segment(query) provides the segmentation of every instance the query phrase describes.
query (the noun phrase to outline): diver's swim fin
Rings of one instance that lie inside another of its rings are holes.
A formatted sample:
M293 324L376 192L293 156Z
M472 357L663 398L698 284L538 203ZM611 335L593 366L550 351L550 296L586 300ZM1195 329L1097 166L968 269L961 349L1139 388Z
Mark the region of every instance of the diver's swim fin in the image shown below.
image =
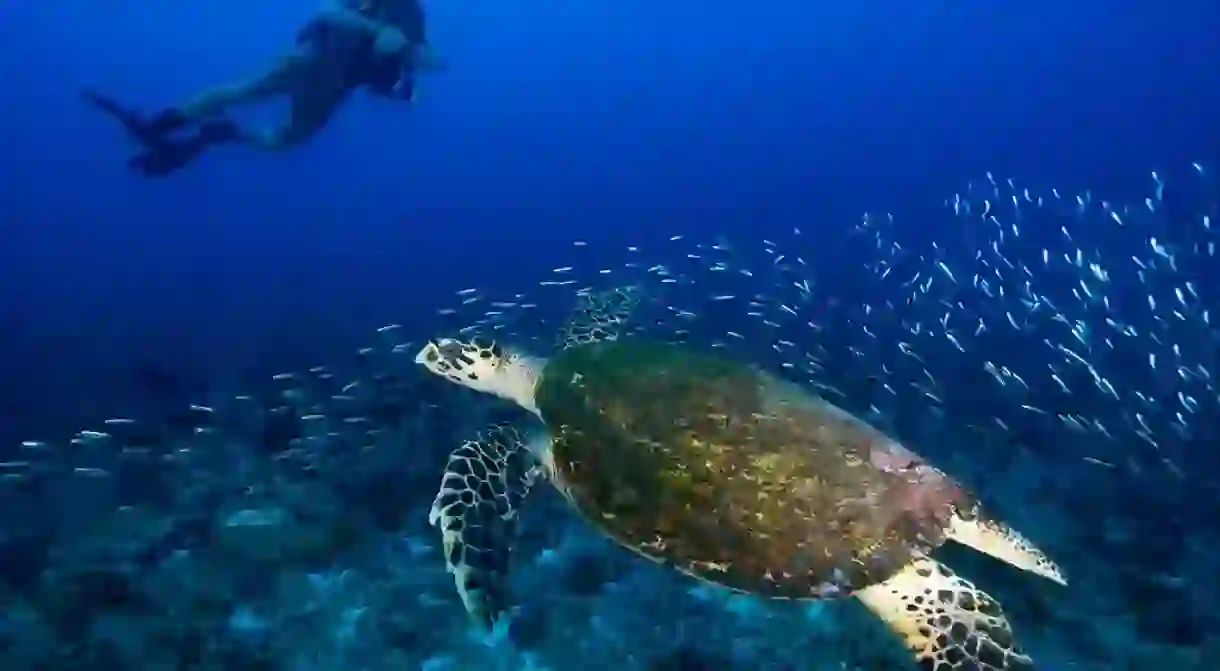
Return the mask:
M148 176L164 176L188 165L203 154L205 150L214 146L237 140L240 135L238 127L234 122L228 119L215 119L204 122L195 134L179 139L163 138L130 160L128 166Z
M196 136L181 140L172 140L166 141L156 148L147 148L129 160L128 165L133 169L147 176L164 176L188 165L201 155L206 148L205 144L196 141Z
M86 90L81 93L87 101L119 122L132 137L143 146L143 150L129 161L129 166L145 175L154 176L166 175L190 164L210 147L238 139L240 135L238 127L233 121L226 118L210 119L201 123L194 134L184 137L170 137L170 133L183 129L189 124L188 119L175 109L170 108L146 118L134 110L126 108L114 100L95 92Z
M158 117L165 116L164 112L151 120L147 120L138 112L124 107L112 99L92 91L85 90L82 94L85 100L118 121L133 138L146 147L152 149L165 142L164 135L168 132L185 125L186 121L179 113L180 122L176 125L167 123Z

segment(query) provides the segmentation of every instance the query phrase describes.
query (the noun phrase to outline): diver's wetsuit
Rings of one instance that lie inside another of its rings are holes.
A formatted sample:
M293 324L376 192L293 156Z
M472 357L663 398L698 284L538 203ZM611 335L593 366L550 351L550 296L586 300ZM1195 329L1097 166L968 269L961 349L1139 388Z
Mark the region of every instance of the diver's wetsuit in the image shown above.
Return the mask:
M296 48L278 60L272 67L253 78L207 90L185 103L145 119L102 96L88 92L85 97L118 120L147 150L131 162L133 167L148 174L164 174L189 163L211 145L240 140L257 147L276 150L302 143L324 127L352 90L364 86L379 96L410 100L413 94L413 54L426 44L425 18L419 0L338 0L337 13L325 12L313 17L298 33ZM243 132L234 122L218 117L234 106L261 101L281 94L290 97L290 120L285 127L262 133ZM375 47L378 25L388 25L400 29L410 46L404 53L379 53ZM195 134L184 138L172 138L168 135L197 122L202 122Z

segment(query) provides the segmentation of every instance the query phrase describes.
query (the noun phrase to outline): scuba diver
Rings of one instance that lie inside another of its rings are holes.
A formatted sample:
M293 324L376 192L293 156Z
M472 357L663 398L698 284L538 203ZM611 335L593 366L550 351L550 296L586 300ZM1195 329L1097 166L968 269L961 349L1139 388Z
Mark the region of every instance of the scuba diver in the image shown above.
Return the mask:
M119 122L143 149L128 165L147 175L165 175L191 163L210 147L237 142L263 150L276 151L300 145L323 128L354 89L363 87L382 98L410 101L413 97L416 73L443 68L426 45L424 14L418 0L333 0L298 31L295 48L263 72L249 79L207 90L184 103L147 116L123 106L106 96L88 90L83 93L86 100ZM252 131L244 129L225 114L231 107L263 101L276 96L287 96L290 104L289 120L280 128Z

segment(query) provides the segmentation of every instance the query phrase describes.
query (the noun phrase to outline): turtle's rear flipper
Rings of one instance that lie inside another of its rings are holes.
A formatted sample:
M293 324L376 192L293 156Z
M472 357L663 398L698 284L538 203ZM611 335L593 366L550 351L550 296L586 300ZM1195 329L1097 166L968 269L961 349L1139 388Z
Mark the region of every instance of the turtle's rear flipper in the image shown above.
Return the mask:
M961 544L1005 562L1015 567L1064 585L1068 583L1063 571L1044 553L1017 531L1000 522L975 514L968 518L956 515L950 519L949 538Z
M1011 628L999 604L987 594L934 560L921 558L885 582L866 588L857 594L860 600L900 636L925 671L953 671L959 669L976 669L980 671L1033 671L1032 660L1015 645Z
M440 530L448 570L453 576L458 593L466 609L481 625L491 628L508 605L507 579L518 508L538 475L539 469L521 434L511 427L494 427L458 447L449 457L439 490L429 513L429 523Z

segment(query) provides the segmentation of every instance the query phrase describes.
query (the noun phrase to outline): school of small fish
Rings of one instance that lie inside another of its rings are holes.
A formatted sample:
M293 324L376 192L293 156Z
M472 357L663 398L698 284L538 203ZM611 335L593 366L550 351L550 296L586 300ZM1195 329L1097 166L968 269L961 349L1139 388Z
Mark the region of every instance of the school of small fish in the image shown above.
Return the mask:
M82 431L58 448L34 439L21 444L22 458L0 463L0 481L19 482L49 472L106 478L116 463L133 458L217 470L242 458L221 440L204 440L224 426L253 425L279 459L309 469L328 469L330 461L372 448L386 423L435 405L412 395L418 384L410 362L415 343L438 335L485 336L547 352L574 294L627 285L641 287L646 298L631 328L643 335L717 347L765 366L878 421L900 412L926 414L1010 433L1034 422L1042 435L1056 436L1055 449L1097 467L1138 475L1155 468L1179 479L1187 476L1182 459L1220 408L1217 338L1211 324L1209 287L1198 278L1215 257L1213 175L1195 163L1173 182L1153 172L1147 197L1124 205L1052 189L1039 190L988 174L945 201L941 221L906 223L894 215L866 214L846 232L813 235L794 228L779 239L689 239L682 235L609 253L581 240L573 243L573 258L548 270L533 288L462 288L416 333L396 324L378 329L376 345L358 352L358 365L341 375L324 366L276 376L274 394L223 398L225 420L211 404L190 407L192 437L172 439L129 418L109 418L101 429ZM106 458L93 458L101 445L112 447Z
M328 366L313 366L304 371L277 373L259 393L222 396L189 407L174 417L154 419L119 417L104 420L100 429L80 431L64 442L24 440L16 451L19 458L0 462L0 488L7 483L19 491L49 481L62 481L65 476L113 481L120 477L156 479L171 486L188 484L223 491L247 483L265 482L277 476L310 473L339 475L353 460L378 450L386 433L423 414L408 375L414 373L402 348L395 347L398 327L388 326L378 330L375 346L361 348L340 374ZM151 483L121 480L138 490Z
M1175 189L1185 203L1168 200L1166 177L1152 172L1148 197L1126 205L1051 189L1041 192L989 174L943 202L949 225L937 221L933 230L949 232L938 239L904 242L902 223L892 215L865 215L850 231L869 253L840 254L833 263L866 260L846 293L842 282L820 281L813 250L821 243L796 228L782 242L766 239L740 246L724 238L701 242L674 235L649 258L639 246L628 247L625 262L615 267L564 265L538 284L587 292L612 281L644 287L654 312L634 327L649 336L693 341L767 364L875 419L911 407L940 415L952 404L954 421L985 422L1005 434L1037 424L1041 436L1054 438L1054 449L1098 467L1142 475L1152 469L1181 479L1190 445L1210 435L1209 420L1220 408L1216 383L1218 344L1211 322L1211 293L1200 279L1215 257L1213 177L1197 162L1181 175ZM524 293L475 314L457 331L521 339L521 333L546 334L547 328L524 328L543 299L524 302ZM472 306L483 293L469 288L462 302ZM872 381L866 388L846 389L861 377Z

